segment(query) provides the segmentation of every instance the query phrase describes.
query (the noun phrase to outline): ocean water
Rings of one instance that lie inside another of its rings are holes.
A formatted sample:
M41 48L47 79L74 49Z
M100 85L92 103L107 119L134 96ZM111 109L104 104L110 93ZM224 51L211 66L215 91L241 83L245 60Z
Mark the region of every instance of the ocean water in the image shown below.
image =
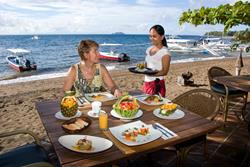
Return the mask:
M5 80L5 81L0 81L0 83L8 83L35 79L40 78L46 78L59 76L63 76L71 65L79 61L79 57L77 51L77 46L80 41L86 39L91 39L101 44L100 51L108 52L112 50L121 53L125 53L129 55L132 61L128 62L100 61L110 70L127 70L127 68L136 64L144 60L146 48L150 46L150 41L148 35L114 35L109 35L38 35L38 39L32 39L33 35L12 35L0 36L0 80ZM38 69L35 71L19 73L9 67L5 59L8 54L7 48L22 48L32 51L29 55L37 63ZM219 56L214 56L207 52L199 53L179 53L171 52L171 63L188 62L215 59L220 59L225 57L225 55ZM188 35L179 37L198 40L202 36L192 36ZM7 80L12 79L12 81L6 81ZM112 46L108 45L112 43ZM230 57L230 54L226 55Z

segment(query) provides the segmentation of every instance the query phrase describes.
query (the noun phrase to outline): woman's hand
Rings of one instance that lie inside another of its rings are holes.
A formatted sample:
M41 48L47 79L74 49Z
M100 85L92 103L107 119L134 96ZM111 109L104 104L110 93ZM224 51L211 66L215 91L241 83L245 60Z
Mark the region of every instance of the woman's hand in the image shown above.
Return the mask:
M115 89L114 94L115 97L118 98L122 95L122 93L119 89Z

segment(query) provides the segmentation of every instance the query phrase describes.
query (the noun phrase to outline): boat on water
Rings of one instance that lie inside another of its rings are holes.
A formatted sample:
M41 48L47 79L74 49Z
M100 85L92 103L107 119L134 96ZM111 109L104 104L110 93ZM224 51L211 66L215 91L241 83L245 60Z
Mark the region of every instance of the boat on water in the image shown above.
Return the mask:
M193 39L187 39L181 38L178 36L170 36L166 39L167 41L168 48L170 52L185 52L185 53L189 52L189 53L193 52L206 53L206 51L205 49L198 46L198 41Z
M107 60L111 60L115 61L122 62L130 61L130 57L125 53L116 53L112 51L108 52L100 52L100 59Z
M30 39L34 40L38 40L40 38L36 35L35 35Z
M35 62L31 59L26 58L30 51L25 49L18 48L16 49L6 49L11 53L10 55L6 57L6 61L7 61L10 67L19 72L34 70L38 69L37 68L37 66Z

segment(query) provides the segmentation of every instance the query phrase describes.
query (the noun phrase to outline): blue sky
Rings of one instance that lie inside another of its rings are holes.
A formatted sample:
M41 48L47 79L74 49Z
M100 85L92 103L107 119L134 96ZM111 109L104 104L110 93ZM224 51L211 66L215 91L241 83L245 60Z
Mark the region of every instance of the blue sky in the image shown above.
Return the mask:
M115 32L123 32L127 34L147 34L150 27L155 24L159 24L163 25L166 31L166 34L180 34L201 35L208 31L220 31L224 29L222 25L211 26L213 25L207 25L195 27L188 24L181 26L178 25L178 20L182 12L191 9L200 8L201 6L210 7L215 7L227 3L234 4L237 0L154 0L0 0L0 35L11 34L109 34ZM245 29L244 25L231 29L234 30Z

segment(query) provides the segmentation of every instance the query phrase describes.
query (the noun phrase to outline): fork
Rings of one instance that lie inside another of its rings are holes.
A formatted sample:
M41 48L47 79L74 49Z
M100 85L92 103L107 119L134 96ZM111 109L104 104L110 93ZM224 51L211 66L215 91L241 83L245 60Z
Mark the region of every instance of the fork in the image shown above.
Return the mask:
M82 104L85 102L79 97L77 97L78 101Z
M152 124L153 128L160 131L161 132L167 137L171 137L174 136L163 128L159 126L156 124Z

